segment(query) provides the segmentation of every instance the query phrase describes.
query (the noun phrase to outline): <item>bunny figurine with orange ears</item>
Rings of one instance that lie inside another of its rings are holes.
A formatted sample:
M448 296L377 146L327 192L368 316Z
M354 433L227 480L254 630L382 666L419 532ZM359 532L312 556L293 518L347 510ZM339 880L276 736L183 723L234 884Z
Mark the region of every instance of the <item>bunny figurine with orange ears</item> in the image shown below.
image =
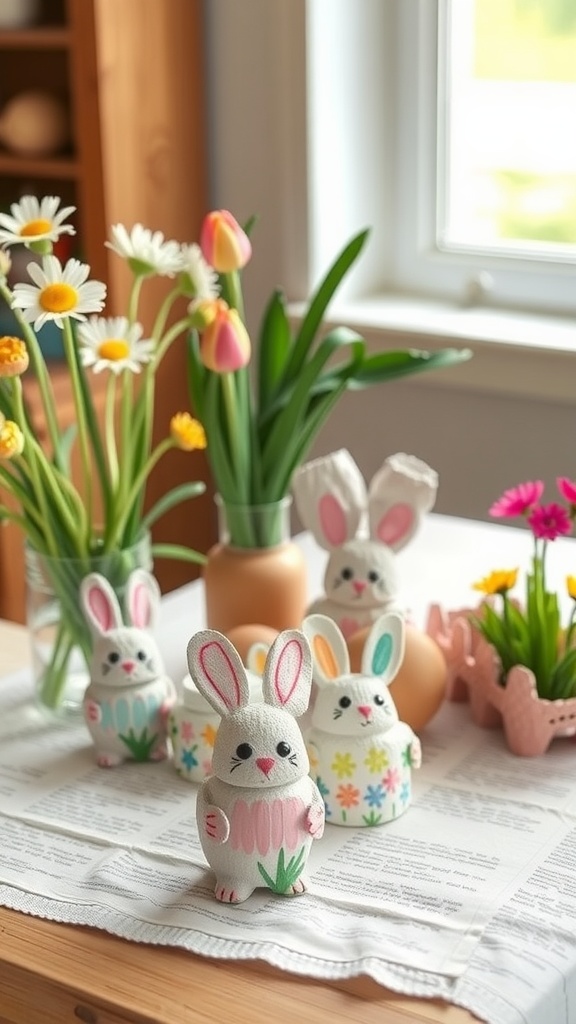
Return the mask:
M347 638L371 624L385 611L399 607L395 554L409 542L420 525L423 515L434 506L438 485L438 474L424 462L414 456L398 453L387 458L367 488L358 466L348 451L343 449L303 465L294 475L292 487L297 511L305 528L309 529L320 546L330 552L324 579L324 596L313 602L307 612L324 614L333 619Z
M91 573L81 581L80 595L83 612L92 634L91 679L85 694L83 704L84 717L95 746L97 764L102 767L113 767L129 759L140 761L158 761L167 757L167 716L177 697L173 681L165 674L161 655L151 631L160 600L160 590L156 579L144 569L135 569L127 579L125 601L130 625L124 625L121 610L115 592L107 579L98 573Z
M381 616L372 627L364 648L360 673L351 673L347 646L343 635L331 618L318 614L307 616L302 627L310 643L314 667L314 680L318 688L307 738L312 771L325 802L326 819L333 824L351 826L371 826L383 824L398 817L407 810L411 800L411 769L421 767L420 742L408 724L399 721L397 711L388 688L402 662L404 651L404 619L396 611Z
M251 703L248 679L238 652L228 639L214 630L204 630L192 636L187 648L189 672L198 689L222 719L216 737L212 760L213 774L203 782L197 797L196 816L201 847L216 876L215 898L224 903L237 904L246 900L257 887L268 886L275 894L298 895L308 888L305 868L311 844L324 833L324 803L309 773L309 762L305 743L296 718L306 711L310 695L312 672L310 648L302 631L286 630L275 638L267 657L262 680L264 703Z

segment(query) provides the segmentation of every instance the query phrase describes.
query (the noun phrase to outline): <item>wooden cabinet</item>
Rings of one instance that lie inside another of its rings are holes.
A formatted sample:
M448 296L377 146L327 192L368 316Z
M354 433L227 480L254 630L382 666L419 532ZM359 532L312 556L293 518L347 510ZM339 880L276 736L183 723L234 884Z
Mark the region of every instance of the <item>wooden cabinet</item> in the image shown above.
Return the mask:
M93 277L108 282L107 313L125 313L130 280L122 261L103 245L112 224L120 222L130 228L136 221L179 241L195 240L206 205L206 147L204 117L201 0L43 0L39 21L25 30L0 31L0 109L10 97L27 88L44 88L60 96L70 112L71 141L67 150L46 158L29 158L0 149L0 201L3 205L27 191L58 195L77 207L78 256L91 265ZM155 529L155 539L186 544L205 551L215 536L210 493L172 511ZM10 527L0 529L0 616L22 620L24 590L21 537ZM156 424L163 437L172 413L189 408L185 366L184 341L173 346L161 368L157 391ZM205 460L172 451L150 481L149 502L177 483L192 478L210 480ZM163 590L170 590L197 575L193 565L176 562L157 562L156 569ZM148 329L168 283L158 282L144 292L140 316ZM62 365L54 361L52 372L65 392L66 384ZM28 398L34 406L34 386L28 383ZM74 414L63 400L63 416Z

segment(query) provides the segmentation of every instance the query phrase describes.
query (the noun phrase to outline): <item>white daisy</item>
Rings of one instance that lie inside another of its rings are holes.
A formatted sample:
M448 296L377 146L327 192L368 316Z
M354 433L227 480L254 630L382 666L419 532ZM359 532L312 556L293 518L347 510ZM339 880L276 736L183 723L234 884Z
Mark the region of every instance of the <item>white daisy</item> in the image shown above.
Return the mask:
M0 212L0 243L5 245L18 244L30 245L42 241L56 242L61 234L76 234L73 225L62 223L76 208L71 206L58 209L61 201L57 196L46 196L39 201L36 196L26 195L17 203L11 204L11 215Z
M28 274L36 284L16 284L13 290L12 307L21 310L25 322L33 323L36 331L48 321L53 321L58 327L63 328L63 317L70 317L82 321L86 319L84 314L98 312L103 308L107 285L97 281L86 281L90 271L89 266L74 259L68 260L64 268L54 254L43 257L41 265L33 262L27 266Z
M210 301L219 297L218 273L205 261L199 245L195 243L190 245L182 247L182 258L183 262L182 273L182 283L185 293L191 297L195 302Z
M174 276L182 267L181 246L175 241L165 241L163 233L159 231L153 232L139 224L134 225L130 233L122 224L113 225L111 229L112 240L105 244L119 255L126 259L133 273L138 276L145 276L156 274L163 276Z
M84 367L93 367L95 374L107 369L116 374L128 369L136 373L140 372L142 365L150 361L153 355L154 345L153 340L140 340L143 332L142 326L138 323L130 325L126 317L104 318L94 316L78 327L79 354Z

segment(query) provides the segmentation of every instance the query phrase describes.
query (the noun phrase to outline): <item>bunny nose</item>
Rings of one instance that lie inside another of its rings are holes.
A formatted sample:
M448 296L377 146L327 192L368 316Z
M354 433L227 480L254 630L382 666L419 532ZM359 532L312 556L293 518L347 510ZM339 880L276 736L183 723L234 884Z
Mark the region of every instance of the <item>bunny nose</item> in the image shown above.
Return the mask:
M353 584L354 590L355 590L357 594L361 594L367 585L364 582L360 581L354 581Z
M359 705L358 710L362 716L368 719L371 714L371 707L367 705Z
M275 763L275 759L268 757L261 758L256 758L256 764L257 766L267 777Z
M132 672L134 668L136 663L133 661L123 661L121 666L124 672L128 673Z

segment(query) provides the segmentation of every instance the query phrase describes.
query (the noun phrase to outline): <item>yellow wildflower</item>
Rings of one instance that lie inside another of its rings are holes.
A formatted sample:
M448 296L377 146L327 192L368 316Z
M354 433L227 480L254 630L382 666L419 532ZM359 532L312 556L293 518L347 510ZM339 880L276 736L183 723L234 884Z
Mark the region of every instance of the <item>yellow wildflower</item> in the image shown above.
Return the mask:
M19 426L13 421L3 419L0 423L0 458L9 459L23 451L24 445L24 436Z
M0 378L18 376L25 372L29 363L29 358L27 349L23 340L19 338L10 336L2 336L0 339Z
M170 433L177 446L184 451L190 451L198 449L205 449L207 445L206 437L204 429L200 422L192 417L189 413L177 413L172 418L170 424Z
M498 570L494 571L484 578L473 585L473 589L478 590L488 595L500 594L504 594L515 586L518 574L518 568L511 570Z
M576 601L576 576L567 575L566 580L566 585L568 594L572 599Z

